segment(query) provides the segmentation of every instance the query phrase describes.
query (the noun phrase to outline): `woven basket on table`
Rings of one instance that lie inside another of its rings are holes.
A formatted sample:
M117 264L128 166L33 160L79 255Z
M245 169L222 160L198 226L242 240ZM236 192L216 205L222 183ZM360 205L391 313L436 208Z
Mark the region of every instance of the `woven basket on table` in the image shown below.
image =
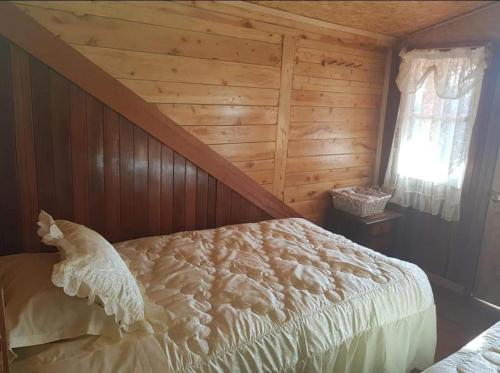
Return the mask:
M347 187L345 188L331 189L330 192L332 197L334 209L335 208L357 216L364 217L375 215L383 212L387 203L391 197L391 195L383 192L377 187L366 188L356 187Z

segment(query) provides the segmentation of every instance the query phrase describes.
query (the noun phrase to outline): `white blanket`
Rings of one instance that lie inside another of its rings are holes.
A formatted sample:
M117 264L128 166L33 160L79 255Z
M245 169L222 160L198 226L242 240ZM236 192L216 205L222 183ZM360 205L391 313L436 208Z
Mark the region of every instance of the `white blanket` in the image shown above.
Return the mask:
M13 367L13 372L86 372L91 371L212 372L311 371L334 372L404 372L416 368L423 369L432 364L436 340L435 310L432 293L427 277L417 266L384 256L322 229L304 219L284 219L251 224L234 225L210 230L177 233L172 235L139 239L117 244L116 248L125 259L141 284L148 299L147 316L156 330L156 335L128 334L119 345L103 338L89 337L18 351L19 357Z

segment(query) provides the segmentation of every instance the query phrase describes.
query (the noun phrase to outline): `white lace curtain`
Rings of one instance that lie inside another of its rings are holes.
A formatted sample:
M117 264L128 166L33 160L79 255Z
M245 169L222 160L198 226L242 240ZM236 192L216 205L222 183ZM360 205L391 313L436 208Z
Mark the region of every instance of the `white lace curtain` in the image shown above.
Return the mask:
M414 50L409 52L401 51L402 62L397 79L397 84L401 92L401 99L391 153L383 187L390 189L393 194L392 202L436 215L440 215L447 221L458 221L460 214L460 201L470 142L478 105L486 62L485 47L475 49L458 48L447 51L433 50Z

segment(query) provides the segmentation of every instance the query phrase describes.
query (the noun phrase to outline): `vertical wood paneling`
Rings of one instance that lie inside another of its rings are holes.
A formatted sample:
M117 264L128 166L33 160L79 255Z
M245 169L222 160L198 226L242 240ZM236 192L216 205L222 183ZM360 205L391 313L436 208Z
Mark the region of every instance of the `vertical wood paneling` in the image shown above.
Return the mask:
M49 69L38 61L32 58L30 62L31 80L31 92L33 123L35 138L35 149L37 180L39 208L49 211L53 211L56 207L54 156L53 155L52 133L50 111L50 86Z
M173 202L174 162L174 156L173 151L164 145L161 145L161 193L160 198L161 214L160 218L161 222L161 232L165 233L169 233L173 231Z
M260 209L259 209L255 206L251 204L247 201L245 199L247 207L248 221L253 222L261 221L260 220Z
M242 209L242 199L240 195L234 191L231 191L231 198L230 219L231 223L239 223L243 221L243 217L245 213Z
M185 230L194 230L196 227L196 207L197 189L196 191L197 183L197 173L196 166L192 163L186 160L186 176L185 209Z
M88 94L86 98L88 152L89 176L89 205L90 221L88 225L99 232L104 232L105 226L105 212L104 167L103 134L103 104Z
M88 149L87 138L87 132L86 93L76 86L72 84L70 88L70 119L71 155L73 174L73 200L74 218L76 222L86 225L89 224L89 207L88 203L89 199Z
M70 119L70 86L68 81L64 78L51 70L50 73L50 109L54 162L54 169L55 191L57 196L55 209L53 213L59 218L66 219L73 219L73 189L71 153L71 141L68 123Z
M391 77L393 74L392 70L393 61L395 58L394 51L391 47L387 52L385 64L384 80L381 104L380 105L380 114L379 121L377 138L376 155L374 171L374 180L377 180L378 176L380 173L381 159L383 151L382 147L384 139L385 126L389 96L392 95L391 88L392 80L391 82Z
M241 208L243 212L242 220L246 221L251 222L257 221L254 216L256 212L257 209L252 208L255 207L244 198L242 196L241 201Z
M196 199L196 229L203 229L207 228L207 220L208 216L207 211L208 208L209 176L206 172L198 168L197 171Z
M132 238L134 235L135 224L134 217L134 125L126 119L120 116L120 130L119 134L120 138L120 211L121 236L125 239Z
M159 141L101 102L21 50L15 48L0 38L0 130L0 190L2 194L0 214L0 249L2 254L13 252L40 250L39 239L36 235L36 218L41 207L57 218L66 218L91 227L113 242L139 237L195 229L200 229L257 220L265 215L261 209L250 203L238 193Z
M180 231L184 230L185 224L186 208L185 195L186 191L185 187L186 181L186 163L185 158L178 154L174 152L174 168L173 201L173 213L175 217L173 221L173 225L174 231Z
M208 186L207 209L207 228L212 228L216 226L216 217L217 195L217 180L213 176L209 175L208 180Z
M104 176L105 198L105 235L110 238L111 242L115 242L118 238L120 234L120 157L119 118L118 114L105 106L104 111L103 136L104 158Z
M13 103L16 137L18 180L20 203L19 213L21 217L20 228L22 232L23 246L29 251L37 251L40 247L40 242L33 228L36 224L38 213L38 204L35 155L33 126L31 106L31 88L29 55L18 47L12 45L10 49L11 54ZM8 82L1 81L8 88ZM9 117L6 111L0 111L6 114L7 119Z
M396 82L397 75L399 71L400 59L397 53L393 53L391 61L390 74L388 78L389 82L387 90L387 105L385 109L385 120L383 128L383 137L380 151L379 170L379 174L373 175L375 176L375 180L382 184L384 180L389 160L393 137L394 135L397 118L401 96L399 89Z
M221 226L229 224L230 220L231 208L231 190L225 185L217 180L216 210L216 226Z
M143 236L148 234L148 135L142 130L135 126L134 127L133 135L134 145L134 229L135 231L134 236Z
M161 219L161 206L159 202L161 195L161 177L162 167L161 145L157 140L150 136L147 137L149 142L148 147L148 234L153 235L158 235L161 231L160 225Z
M0 186L0 217L2 224L0 235L0 242L5 253L10 253L20 249L28 250L30 248L21 248L26 239L20 239L19 223L19 211L18 204L19 198L17 186L17 177L14 118L14 112L12 92L11 62L9 46L3 38L0 38L0 145Z

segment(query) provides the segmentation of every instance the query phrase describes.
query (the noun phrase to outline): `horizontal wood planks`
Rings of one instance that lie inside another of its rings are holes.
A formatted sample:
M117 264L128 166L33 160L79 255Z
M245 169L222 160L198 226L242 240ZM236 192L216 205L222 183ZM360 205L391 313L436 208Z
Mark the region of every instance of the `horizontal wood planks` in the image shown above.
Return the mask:
M196 125L256 125L275 124L277 120L277 107L273 106L249 106L227 105L202 105L180 104L163 104L158 106L161 112L168 116L177 122L182 123L183 126Z
M295 57L292 96L291 119L286 167L285 186L285 201L298 211L313 220L321 222L326 208L331 203L328 190L335 187L371 184L377 144L379 114L385 66L385 53L299 39Z
M277 108L279 96L282 47L282 35L246 27L237 17L218 15L183 4L165 3L129 3L118 6L112 2L94 3L89 2L73 3L43 2L39 3L20 2L18 6L38 22L65 41L148 102L156 104L161 111L181 125L186 126L191 133L215 149L232 161L269 161L275 158L274 147L266 146L266 152L260 151L262 144L276 141ZM271 183L270 179L248 174L255 179ZM247 151L247 144L255 144L255 151ZM236 156L234 149L242 148L242 155ZM232 148L217 146L226 144ZM228 129L222 126L235 126Z
M115 78L173 82L210 84L224 86L254 87L261 88L279 88L279 68L230 62L193 58L174 55L167 55L87 46L77 46L76 49Z
M1 186L2 196L0 243L0 254L27 251L38 251L42 249L36 234L36 223L39 210L44 209L58 219L69 219L92 227L113 242L144 236L163 234L186 230L210 228L224 224L241 223L270 219L269 215L249 202L236 192L93 97L4 38L0 38L0 106L3 110L0 143L1 154L0 173L5 178ZM269 183L272 178L272 171L257 170L248 173L261 183ZM219 215L225 218L216 220ZM264 154L270 150L262 149Z
M281 61L281 50L280 45L232 36L214 35L209 33L178 29L171 27L167 33L162 25L146 24L135 21L91 15L80 17L76 14L71 12L33 7L24 7L26 12L43 24L50 25L50 29L71 44L80 46L93 45L97 47L110 48L184 56L205 59L238 62L271 66L279 66ZM89 28L98 36L91 40L88 35ZM196 28L192 24L189 29ZM114 13L115 17L120 15ZM112 34L108 30L113 30Z
M215 17L207 12L200 12L189 7L171 2L151 2L147 3L135 2L129 2L120 4L112 1L93 3L86 1L60 3L59 1L44 1L37 5L38 7L68 11L77 14L84 14L145 24L167 27L172 29L197 32L215 35L221 35L276 44L281 44L281 34L250 27L236 17L219 15ZM29 1L20 1L16 3L28 6L34 5Z
M219 86L215 85L181 83L144 80L118 79L120 82L142 97L149 102L163 104L163 103L190 104L225 105L256 105L269 106L276 105L279 95L279 91L275 89Z
M17 1L17 6L38 22L162 112L227 159L281 199L285 199L286 188L301 182L316 190L316 185L354 180L371 183L371 172L366 172L374 163L383 82L387 40L371 35L268 14L253 7L219 2L93 2ZM363 177L351 177L349 172L337 171L352 168L365 170ZM310 172L320 172L318 184ZM316 223L322 215L322 210L314 213ZM303 208L311 215L311 205ZM288 71L291 79L283 79Z

